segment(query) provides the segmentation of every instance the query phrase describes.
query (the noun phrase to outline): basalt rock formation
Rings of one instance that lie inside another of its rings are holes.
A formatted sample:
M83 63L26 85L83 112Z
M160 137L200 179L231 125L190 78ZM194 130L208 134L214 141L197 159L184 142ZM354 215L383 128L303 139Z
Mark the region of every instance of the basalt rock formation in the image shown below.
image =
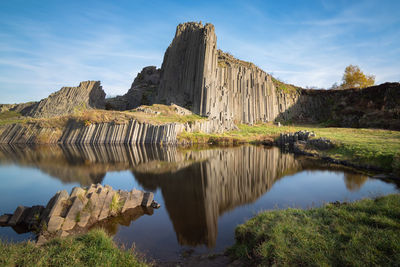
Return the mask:
M0 106L2 110L20 111L24 115L40 118L45 118L74 113L74 111L87 108L122 110L130 110L144 104L175 104L207 118L209 120L185 125L178 123L155 125L145 122L132 121L123 124L103 123L94 123L89 125L69 123L65 129L50 129L37 124L6 126L0 126L0 143L88 143L92 144L135 143L176 143L176 135L185 130L189 132L200 131L207 133L219 133L236 128L235 124L240 123L249 124L276 121L281 122L324 123L330 126L382 128L400 130L400 83L387 83L363 89L333 90L308 90L293 86L289 90L285 90L285 84L281 83L252 63L240 60L217 49L217 39L213 25L191 22L178 25L175 36L165 54L161 69L154 66L145 67L138 75L125 95L105 100L100 82L83 82L77 87L66 87L37 103L11 106L7 105Z
M230 121L251 124L258 122L283 121L317 123L328 122L336 126L353 127L370 127L392 129L400 129L400 83L389 83L362 89L336 90L309 90L292 86L292 90L286 91L276 84L271 76L253 64L235 58L229 54L217 49L217 39L213 25L190 22L178 25L175 36L165 54L160 73L159 84L155 84L152 88L146 85L146 90L142 91L139 97L135 97L128 101L134 106L138 105L138 100L146 91L145 103L173 103L189 109L195 113L213 119L217 119L223 124Z
M213 25L208 23L204 26L200 23L186 23L178 25L175 37L165 54L161 70L161 79L156 98L158 102L174 103L187 108L198 114L222 121L232 121L244 123L253 123L259 121L273 121L279 113L277 101L276 90L272 82L271 76L267 74L253 64L236 59L232 56L217 49L217 39Z
M331 126L373 128L379 128L400 130L400 83L385 83L380 85L361 89L331 90L302 90L298 93L286 98L284 102L288 104L286 108L279 115L277 119L283 121L318 123L324 122Z
M131 87L125 95L112 98L106 99L106 109L115 110L128 110L133 109L142 105L147 105L151 104L156 103L154 97L160 82L160 69L158 69L154 66L150 66L143 68L137 76L131 86Z
M93 108L104 109L105 105L105 94L99 81L86 81L80 83L78 87L64 87L52 94L48 97L35 104L32 108L26 115L37 118L45 118L63 115L71 114L80 109Z
M144 192L134 189L130 192L126 191L112 189L112 187L93 184L87 188L75 187L69 195L65 190L57 192L49 201L46 207L42 206L35 206L31 207L19 206L13 214L5 214L0 217L0 226L8 226L20 228L25 228L26 231L33 231L38 232L38 243L43 243L50 237L59 236L63 237L71 234L78 233L89 229L89 227L99 222L126 212L127 211L141 206L145 207L158 206L153 200L153 193L149 192Z
M66 126L61 128L48 125L44 125L40 122L27 123L23 124L13 124L0 127L0 144L151 144L178 144L178 134L185 132L219 133L237 128L232 122L223 124L217 119L202 120L184 123L169 123L157 124L142 122L133 119L126 122L118 123L112 122L96 123L92 123L85 125L79 122L73 121L68 122Z

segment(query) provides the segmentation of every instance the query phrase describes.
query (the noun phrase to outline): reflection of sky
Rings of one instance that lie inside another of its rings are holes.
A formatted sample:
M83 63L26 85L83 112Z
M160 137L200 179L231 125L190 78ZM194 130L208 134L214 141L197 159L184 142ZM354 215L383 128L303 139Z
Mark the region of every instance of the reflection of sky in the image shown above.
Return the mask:
M196 253L202 252L221 251L234 242L234 230L236 226L260 211L274 208L297 207L305 208L313 206L318 206L325 202L340 201L351 201L365 197L397 192L395 186L379 180L369 179L357 190L350 191L346 186L345 176L342 172L324 171L304 171L277 180L269 191L251 204L240 206L221 215L218 221L218 236L215 248L208 250L204 245L196 248ZM64 184L60 181L34 168L22 168L15 165L0 166L0 180L2 185L0 189L0 213L12 213L18 205L46 205L47 201L59 190L65 189L69 192L77 183ZM161 204L161 208L155 211L152 216L145 215L132 222L129 227L119 225L119 230L114 239L118 242L124 243L129 248L133 241L139 250L160 259L176 258L181 250L189 248L179 245L170 217L166 209L162 194L159 189L155 192L155 200ZM131 190L132 188L143 189L136 180L131 171L108 172L102 183L111 185L115 189ZM30 234L18 235L10 228L3 226L0 230L0 237L15 240L22 240L32 236Z

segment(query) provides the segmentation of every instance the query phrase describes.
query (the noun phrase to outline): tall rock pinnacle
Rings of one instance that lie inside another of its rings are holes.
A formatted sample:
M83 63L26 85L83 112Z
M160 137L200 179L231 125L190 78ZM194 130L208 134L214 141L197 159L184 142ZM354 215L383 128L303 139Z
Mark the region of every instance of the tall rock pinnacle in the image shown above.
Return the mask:
M165 54L161 70L161 77L160 86L158 92L158 102L163 103L173 103L190 109L194 112L201 115L208 115L205 104L207 96L207 89L214 86L215 71L217 67L217 50L216 43L217 39L215 33L214 26L211 24L202 25L201 23L190 22L178 25L175 36L171 44L168 48Z

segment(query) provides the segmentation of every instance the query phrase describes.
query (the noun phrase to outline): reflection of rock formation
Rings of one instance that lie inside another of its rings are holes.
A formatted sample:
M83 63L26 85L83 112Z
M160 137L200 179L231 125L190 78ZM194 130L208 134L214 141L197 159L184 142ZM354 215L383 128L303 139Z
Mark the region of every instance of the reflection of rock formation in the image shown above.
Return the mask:
M281 154L278 148L267 149L254 146L242 146L244 147L229 148L191 152L194 159L200 154L208 154L200 158L209 158L204 161L195 163L185 168L172 173L158 174L144 173L134 169L135 178L146 188L153 189L160 187L165 201L165 205L171 218L180 243L187 245L194 245L205 244L210 247L214 246L216 241L218 218L221 214L238 206L253 202L270 189L276 180L287 174L299 171L301 167L291 154Z
M368 180L368 176L358 173L345 173L344 176L344 181L347 189L351 191L358 191L364 183Z
M78 146L71 145L67 146L50 145L48 146L30 146L0 145L0 164L6 164L15 163L23 166L36 167L42 171L66 183L77 182L83 185L89 185L93 183L101 183L104 177L107 172L127 170L134 168L144 171L159 172L157 173L176 171L191 164L195 161L200 161L212 155L212 153L194 153L181 150L173 146L164 147L156 146L144 146L134 145L130 146L120 145Z
M267 149L263 147L249 146L185 150L172 146L163 147L155 146L62 146L21 147L8 146L0 146L0 164L9 163L15 163L26 166L33 166L65 182L78 182L83 185L94 183L100 183L107 172L112 171L131 170L140 184L147 190L155 190L160 187L165 201L165 205L177 234L178 241L182 244L195 245L205 244L211 247L215 245L217 233L218 218L222 214L238 206L253 202L269 190L277 179L304 170L324 170L328 169L348 173L349 170L339 166L331 166L327 163L311 161L301 157L296 158L291 154L282 154L278 148ZM361 186L366 177L353 174L345 175L345 183L349 190L355 190ZM116 230L110 229L110 233Z

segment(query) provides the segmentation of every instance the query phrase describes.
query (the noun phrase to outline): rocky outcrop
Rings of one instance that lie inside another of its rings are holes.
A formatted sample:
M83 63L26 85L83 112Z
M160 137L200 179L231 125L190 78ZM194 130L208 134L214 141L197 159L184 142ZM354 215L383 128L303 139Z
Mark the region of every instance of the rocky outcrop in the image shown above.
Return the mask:
M400 83L386 83L381 85L360 89L332 90L302 90L296 95L289 97L283 95L277 100L283 105L287 105L280 112L278 120L295 122L324 123L330 126L374 128L379 128L400 130Z
M185 123L173 123L155 124L140 122L136 120L132 120L121 123L110 122L100 123L91 123L85 126L82 122L71 121L63 128L54 127L38 122L8 125L0 127L0 144L177 144L178 140L178 135L183 132L221 133L228 130L237 129L232 121L223 122L214 118L213 120L204 120L192 121Z
M252 124L258 122L264 122L273 121L279 114L279 107L277 101L277 91L272 81L272 77L253 64L236 59L229 54L218 51L218 67L216 72L217 80L215 88L210 88L210 92L207 99L209 108L209 112L215 116L222 118L227 117L231 118L236 122Z
M174 104L190 110L196 114L208 117L208 123L197 123L196 130L219 132L235 128L234 123L251 123L277 121L282 122L323 123L330 126L400 129L400 83L389 83L362 89L334 90L307 90L285 84L276 80L252 63L240 60L217 49L217 39L213 25L190 22L177 25L175 36L165 53L161 69L152 66L146 67L138 74L129 90L125 95L104 100L104 94L99 82L82 82L79 87L66 87L33 105L0 106L2 110L20 110L22 114L37 117L49 117L72 113L81 108L104 108L118 110L131 110L141 105L160 104ZM86 136L83 142L92 142L92 137ZM160 126L153 126L151 131L159 131ZM108 142L121 142L122 137ZM148 133L159 141L159 136ZM120 127L107 125L111 129ZM82 127L81 134L88 129ZM162 131L170 126L162 126ZM284 90L288 86L292 90ZM187 130L193 128L185 126Z
M150 66L143 68L137 76L131 86L131 87L125 95L106 99L106 109L117 110L128 110L136 108L142 105L149 105L157 102L154 100L160 81L160 69L158 69L154 66Z
M70 114L74 113L74 112L88 108L95 108L104 109L105 105L105 94L99 81L86 81L80 83L78 87L64 87L52 94L48 97L35 104L32 108L26 115L37 118L45 118Z
M173 103L187 108L198 114L222 121L232 121L244 123L254 123L260 121L272 121L279 114L275 89L270 76L253 64L235 59L234 57L217 49L215 30L211 23L204 26L200 23L185 23L178 26L174 39L165 54L161 70L161 80L156 99L159 103Z
M25 102L27 103L11 104L0 104L0 112L2 112L13 111L22 114L20 115L24 115L28 114L35 105L38 102Z
M207 24L204 26L200 23L191 22L177 25L175 37L165 53L161 69L161 77L160 86L156 98L159 103L173 103L191 110L197 114L208 116L204 100L207 99L207 88L212 87L214 82L213 75L217 66L217 61L215 57L216 49L216 37L213 24Z
M65 130L58 143L67 144L147 144L151 143L162 144L175 144L177 135L182 130L182 124L171 123L160 125L153 125L132 120L128 123L122 124L104 123L96 124L92 124L86 127L83 127L79 125L72 124Z
M307 90L292 86L292 90L281 90L288 85L280 82L282 86L276 85L271 76L253 64L235 58L230 54L217 50L217 39L213 25L190 22L178 25L175 36L165 54L161 70L159 86L147 91L148 96L147 100L151 103L174 103L212 120L217 119L224 123L228 121L251 124L258 122L281 121L316 123L327 122L337 126L352 127L373 127L393 129L400 129L400 103L396 100L400 99L400 88L399 83L390 83L363 89L337 90ZM141 97L133 97L130 101L138 101Z
M13 214L5 214L0 217L0 226L7 226L24 228L28 231L34 231L39 233L38 242L42 243L50 237L59 236L64 237L74 233L81 233L100 221L122 214L129 210L134 209L140 206L147 207L160 207L157 203L153 201L153 193L149 192L144 192L134 189L130 192L119 190L115 190L111 187L107 185L103 187L99 184L95 185L93 184L87 188L75 187L69 195L65 190L58 192L51 198L46 206L35 206L31 207L19 206Z

